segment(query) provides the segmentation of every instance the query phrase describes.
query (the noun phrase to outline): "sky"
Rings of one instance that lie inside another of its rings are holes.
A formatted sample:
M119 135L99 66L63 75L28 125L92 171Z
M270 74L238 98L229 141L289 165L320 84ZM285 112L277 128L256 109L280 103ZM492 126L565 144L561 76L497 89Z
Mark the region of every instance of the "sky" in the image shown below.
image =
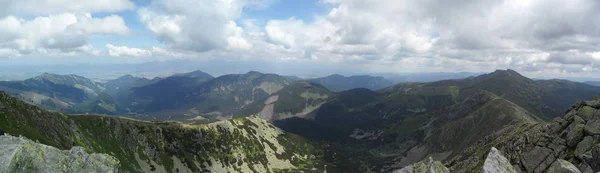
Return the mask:
M338 71L380 73L419 72L490 72L496 69L513 69L533 78L592 77L600 75L600 1L596 0L349 0L98 0L90 1L68 0L0 0L0 65L8 66L84 64L98 65L115 64L129 64L188 60L223 69L243 67L260 71L264 66L275 67L284 73L309 72L317 67L324 73Z

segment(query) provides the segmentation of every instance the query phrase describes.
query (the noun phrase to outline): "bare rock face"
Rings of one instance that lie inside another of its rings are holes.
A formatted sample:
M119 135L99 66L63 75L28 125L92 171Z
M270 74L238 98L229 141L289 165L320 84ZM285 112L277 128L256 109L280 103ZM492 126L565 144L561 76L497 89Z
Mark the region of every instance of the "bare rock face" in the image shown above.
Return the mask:
M576 166L569 162L565 160L559 159L557 159L551 166L548 170L547 173L581 173L581 172Z
M21 137L7 136L0 136L0 173L11 172L52 172L75 173L83 172L90 173L109 173L118 172L119 168L119 161L113 157L105 154L88 154L82 147L74 147L70 150L62 150L49 146L37 143Z
M398 170L394 171L394 173L449 173L449 171L441 162L437 161L435 161L430 157L429 159L421 161Z
M600 172L600 144L596 144L591 150L579 156L584 162L582 163L588 163L591 170L592 168L593 172Z
M477 152L485 149L491 145L496 147L500 150L509 163L517 172L530 173L561 172L576 172L591 173L600 172L600 97L590 101L578 102L566 111L565 116L561 118L556 118L549 122L532 125L515 126L512 130L502 132L485 138L478 143L471 146L467 151L472 151L472 153L451 159L452 162L447 163L450 169L456 172L468 172L474 170L479 170L477 163L481 163L481 152ZM498 171L487 168L483 168L483 172L513 172L511 171ZM484 167L488 165L489 155L484 163ZM496 151L491 150L490 155Z
M504 157L501 152L494 147L492 147L489 152L484 163L482 170L483 173L518 173L515 169L510 163L507 158Z

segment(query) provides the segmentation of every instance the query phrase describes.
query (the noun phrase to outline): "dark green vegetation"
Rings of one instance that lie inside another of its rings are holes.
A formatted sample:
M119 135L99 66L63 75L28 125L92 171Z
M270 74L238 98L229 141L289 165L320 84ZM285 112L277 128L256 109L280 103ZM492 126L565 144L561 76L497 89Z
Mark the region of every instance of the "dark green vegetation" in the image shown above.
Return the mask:
M140 87L153 84L163 79L161 78L155 78L151 80L149 79L127 75L106 82L105 85L106 90L104 91L107 93L117 101L121 103L119 105L125 104L129 101L127 96L131 95L131 90L134 88Z
M76 113L83 114L91 112L94 113L99 114L103 114L108 115L113 114L117 112L124 112L125 110L121 107L119 105L109 94L105 93L100 93L99 95L93 98L84 101L80 103L75 104L71 107L68 110L69 113Z
M240 118L206 125L190 125L174 122L148 122L114 117L83 115L64 115L43 110L0 92L0 128L4 130L9 134L15 136L21 135L33 140L62 149L68 149L74 146L80 146L91 152L105 153L116 157L120 162L121 170L128 172L278 172L300 171L309 172L315 171L322 172L325 168L325 154L321 144L310 142L303 138L280 130L257 117Z
M387 87L393 84L393 83L382 77L371 76L367 75L355 76L350 76L348 77L336 74L328 76L314 79L310 79L309 81L322 85L329 89L329 90L337 92L351 89L360 88L365 88L373 90L376 90Z

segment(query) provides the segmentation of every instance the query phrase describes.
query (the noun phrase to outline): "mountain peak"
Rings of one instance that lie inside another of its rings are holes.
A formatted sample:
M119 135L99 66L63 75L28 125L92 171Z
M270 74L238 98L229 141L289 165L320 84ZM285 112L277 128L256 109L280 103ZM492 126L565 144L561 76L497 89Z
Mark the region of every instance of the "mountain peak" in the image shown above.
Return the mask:
M347 77L339 74L334 74L330 75L323 78L343 78Z
M256 71L250 71L245 74L249 75L262 75L263 73Z
M62 76L60 75L51 73L45 72L33 78L44 78L51 77Z
M191 72L185 73L180 73L172 75L173 76L177 76L181 77L181 76L185 77L200 78L198 77L205 78L214 78L213 76L207 73L200 70L196 70Z
M125 74L127 75L124 75L116 79L132 79L137 78L129 74Z
M59 82L67 80L90 80L86 78L81 76L70 74L72 75L62 75L50 73L44 72L46 73L43 73L38 76L29 79L38 80L47 80L55 82Z
M501 75L514 76L522 76L521 74L511 69L502 70L498 69L497 70L489 74Z
M495 71L491 73L481 75L474 78L475 80L479 80L496 79L516 79L521 81L528 80L532 80L511 69L503 70L498 69L498 70Z

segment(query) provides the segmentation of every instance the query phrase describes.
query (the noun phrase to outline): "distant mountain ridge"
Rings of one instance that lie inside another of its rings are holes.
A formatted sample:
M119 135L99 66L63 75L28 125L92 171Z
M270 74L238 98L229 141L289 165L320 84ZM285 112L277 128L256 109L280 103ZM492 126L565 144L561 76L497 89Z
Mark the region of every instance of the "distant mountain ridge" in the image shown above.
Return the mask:
M583 83L596 86L600 86L600 81L587 81Z
M196 78L203 78L207 79L214 78L213 76L205 72L198 70L196 70L191 72L185 73L180 73L172 75L171 75L172 77L176 76L180 76Z
M393 83L382 77L372 76L367 75L353 76L348 77L337 74L332 75L320 78L313 79L309 79L311 82L323 85L330 90L336 92L352 89L359 88L366 88L372 90L377 90L392 85Z
M203 123L232 118L234 114L253 102L266 98L270 94L275 92L292 83L288 78L273 74L265 74L253 71L243 74L235 74L225 75L210 79L199 77L194 78L182 76L173 76L160 81L155 84L133 89L132 103L129 108L137 114L150 115L146 118L164 119L194 122L203 122Z
M104 89L104 87L101 83L95 82L87 78L75 75L58 75L46 73L23 81L4 81L0 82L0 90L3 90L31 103L44 106L46 108L57 110L65 110L73 105L98 96Z
M45 74L23 81L0 82L0 88L18 97L38 105L54 110L73 113L96 113L131 116L143 119L163 119L204 123L240 116L257 102L264 101L272 94L292 84L295 78L251 71L245 74L233 74L216 77L198 70L187 73L176 74L165 78L147 79L126 75L103 84L77 75L59 75ZM512 70L499 70L491 73L465 79L447 80L424 83L402 83L393 85L382 77L366 76L351 76L331 75L327 77L307 80L310 82L326 88L329 96L337 95L328 92L332 91L336 92L358 88L365 88L389 95L389 99L415 92L422 92L435 95L447 93L451 96L446 101L459 100L480 89L486 90L506 99L545 119L560 116L562 110L574 101L587 98L586 96L593 95L599 91L598 87L562 80L531 80ZM398 100L394 103L403 103L406 101Z

